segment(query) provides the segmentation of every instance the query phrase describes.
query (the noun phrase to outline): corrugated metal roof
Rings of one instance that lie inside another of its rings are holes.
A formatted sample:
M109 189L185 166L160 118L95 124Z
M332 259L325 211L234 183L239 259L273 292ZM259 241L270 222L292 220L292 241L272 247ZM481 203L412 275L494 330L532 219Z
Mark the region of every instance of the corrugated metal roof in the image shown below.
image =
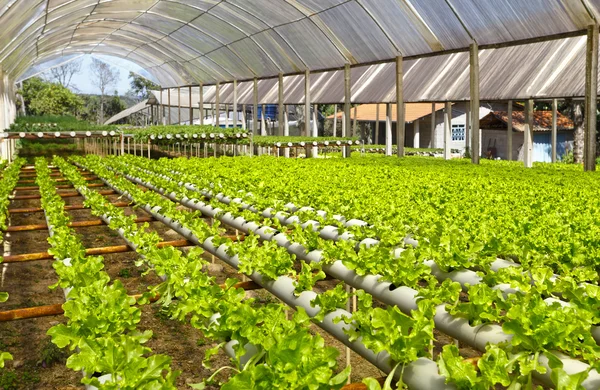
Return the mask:
M144 110L148 108L148 99L147 99L115 115L107 120L104 124L109 125L117 122L139 112Z
M14 0L0 3L0 24L4 31L0 38L0 65L15 80L28 69L47 60L79 53L107 54L129 59L143 67L165 86L185 85L259 77L310 70L321 70L391 59L397 56L419 56L465 49L474 41L481 45L504 43L580 32L600 17L598 0L324 0L206 0L190 1L172 0L108 1L86 0Z

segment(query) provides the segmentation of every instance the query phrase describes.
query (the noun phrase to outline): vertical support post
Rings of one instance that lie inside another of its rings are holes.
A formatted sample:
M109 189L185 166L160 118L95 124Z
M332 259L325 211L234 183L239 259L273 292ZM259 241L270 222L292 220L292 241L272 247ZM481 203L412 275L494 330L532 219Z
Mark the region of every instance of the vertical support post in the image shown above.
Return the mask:
M413 147L415 148L419 148L420 146L420 119L418 119L413 122Z
M180 125L182 121L181 114L181 87L179 87L177 88L178 96L178 124Z
M253 89L253 109L252 113L253 117L252 124L252 134L255 135L257 134L258 124L258 116L257 118L258 110L258 82L257 78L254 78ZM251 154L253 153L251 149Z
M266 109L266 105L262 104L264 105L261 105L261 113L260 117L261 121L261 129L260 134L261 136L265 136L269 134L267 134L266 122L265 113Z
M285 137L289 136L289 116L288 111L286 106L284 113L284 135ZM286 147L284 152L284 156L287 158L291 157L290 156L290 148L288 147Z
M215 97L216 113L213 119L214 119L214 124L216 127L220 127L220 90L219 92L220 87L220 83L218 81L215 86L216 88L215 93Z
M357 123L358 111L357 113L358 106L355 106L354 109L354 115L352 132L352 136L355 137L357 136L358 132L358 121Z
M531 168L533 165L533 130L534 122L533 120L534 116L533 99L528 99L525 104L525 113L524 136L524 142L523 146L524 154L524 166L527 168Z
M465 103L465 151L470 153L471 147L470 143L471 141L471 128L470 130L471 122L471 116L470 105L469 103Z
M392 147L392 104L387 102L386 107L386 124L385 155L387 156L391 156L393 148Z
M171 88L167 89L168 97L168 108L167 106L168 114L168 124L170 125L172 124L171 111L171 89L169 89Z
M347 137L351 127L351 73L350 64L346 63L344 69L344 110L342 132L342 137ZM345 146L342 150L343 157L350 157L351 147Z
M472 141L471 143L472 147L472 163L479 164L481 152L480 143L479 108L480 110L479 85L479 52L477 43L472 43L470 46L470 101L471 107Z
M279 74L278 93L278 135L283 137L284 133L284 109L285 111L284 102L284 81L283 74L281 73Z
M338 110L338 106L336 103L334 106L334 111L333 126L332 133L333 137L336 137L337 135L337 122Z
M226 112L225 121L225 128L229 128L229 105L227 104L225 104L225 114Z
M451 132L452 110L452 105L450 102L446 102L444 112L444 160L451 160L451 145L450 147L451 139Z
M557 160L557 116L558 100L553 98L552 105L552 118L551 141L551 160L554 164Z
M238 106L237 85L237 80L234 80L233 83L233 128L237 128L238 126Z
M188 94L189 102L188 100L189 114L189 124L190 126L194 124L194 115L192 101L192 89L191 85L188 89Z
M160 95L160 113L159 118L161 126L162 125L164 125L165 115L164 95L163 94L164 90L165 89L161 88Z
M512 162L513 158L513 101L509 99L508 104L508 110L507 114L508 118L507 131L508 132L507 137L507 160Z
M154 113L155 113L154 105L150 105L151 124L154 125L155 119Z
M397 56L396 61L396 92L397 114L397 124L396 128L397 138L397 157L404 157L405 153L405 109L404 105L403 82L403 60L402 56Z
M596 140L597 100L598 78L598 46L599 36L598 26L595 22L593 25L588 26L586 60L585 108L585 130L584 153L584 171L596 171Z
M201 126L204 125L204 102L203 85L204 84L200 83L199 88L199 111L200 109L199 118L199 123Z
M120 135L120 154L122 157L125 153L124 136L124 135L122 132Z
M318 138L318 105L314 103L313 107L312 122L313 120L312 131L312 137L317 138ZM312 157L314 158L318 157L318 147L313 147L312 152Z
M437 144L436 135L436 103L432 103L431 122L431 143L430 147L432 148L436 148Z
M379 102L376 106L376 114L375 129L374 144L377 145L379 144L379 140L380 122L380 106Z
M305 123L304 134L307 138L311 132L311 107L310 84L310 71L307 69L305 72Z
M242 106L242 129L245 130L247 129L247 121L246 110L246 106L244 103Z
M149 138L147 145L148 146L147 155L148 159L152 158L151 157L151 141Z

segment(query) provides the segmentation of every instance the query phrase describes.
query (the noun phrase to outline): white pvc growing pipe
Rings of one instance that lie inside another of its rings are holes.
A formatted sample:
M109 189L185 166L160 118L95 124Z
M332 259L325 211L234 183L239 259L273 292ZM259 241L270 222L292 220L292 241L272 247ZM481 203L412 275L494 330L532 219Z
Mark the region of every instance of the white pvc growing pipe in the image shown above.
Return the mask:
M384 372L389 373L393 369L391 359L387 351L376 354L362 344L359 340L351 342L344 330L353 326L342 322L334 323L334 319L344 315L350 317L352 315L344 310L339 309L333 312L326 314L322 322L314 320L316 324ZM315 299L317 294L312 291L306 291L296 297L294 293L294 280L286 276L282 276L274 280L270 280L255 272L249 277L255 282L291 307L303 307L312 319L321 310L319 306L311 307L311 301ZM439 375L437 364L429 359L421 358L406 366L403 377L404 382L412 389L421 390L456 389L453 385L445 383L445 378ZM237 269L240 264L237 256L228 256L226 244L216 248L212 242L213 236L202 242L188 229L170 218L158 213L157 209L145 204L142 208L158 220L164 223L195 244L202 247L208 252L214 255L231 266ZM132 200L131 196L102 179L107 185L117 192Z
M222 210L203 203L197 200L178 199L175 193L168 194L149 183L129 175L124 176L130 180L147 187L165 196L190 208L200 211L205 215L215 217L224 223L246 233L251 231L258 235L265 240L273 240L300 259L305 261L318 262L322 260L321 251L317 250L308 253L302 245L290 242L283 233L275 234L274 229L264 226L260 226L253 222L248 222L242 217L235 218L229 213L217 216ZM404 286L396 288L390 282L380 282L381 275L361 276L344 266L342 262L338 260L332 264L322 266L323 270L334 278L341 280L355 288L365 290L383 303L397 306L404 312L408 314L417 307L416 302L417 291ZM512 336L504 333L499 325L493 324L484 324L474 327L470 326L466 319L451 316L445 309L445 305L440 305L436 310L436 314L434 318L435 327L444 333L468 345L481 351L485 351L487 343L497 344L501 342L510 341ZM569 374L574 374L589 368L587 364L571 358L562 359L564 365L563 369ZM590 370L588 377L583 383L583 387L590 390L600 388L600 374L595 370ZM553 386L550 375L534 373L536 377L548 386ZM542 356L540 363L550 372L550 368L547 364L547 358Z

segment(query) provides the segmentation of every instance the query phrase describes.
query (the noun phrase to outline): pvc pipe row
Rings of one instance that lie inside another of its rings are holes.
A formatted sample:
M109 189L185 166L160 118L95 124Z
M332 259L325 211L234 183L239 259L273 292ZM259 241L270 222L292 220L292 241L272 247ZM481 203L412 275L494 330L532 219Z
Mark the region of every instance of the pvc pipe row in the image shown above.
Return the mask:
M124 175L127 179L147 187L187 207L200 211L205 215L218 219L222 222L243 232L247 233L251 231L258 235L264 240L273 240L293 254L299 259L312 262L320 262L322 258L320 249L308 253L302 245L290 242L284 234L276 232L271 228L247 221L241 217L234 218L230 212L217 217L222 210L188 198L178 199L175 193L166 194L164 190L158 189L152 184L130 175ZM342 261L338 260L328 265L323 265L322 269L331 276L344 282L355 288L364 290L385 304L398 306L402 311L408 314L417 308L416 301L417 291L413 289L403 286L397 288L388 282L380 282L381 275L371 275L361 276L344 266ZM485 346L489 343L496 344L509 341L513 337L503 332L501 326L494 324L484 324L473 327L469 325L468 320L450 315L446 310L444 305L438 305L434 319L436 328L457 340L481 351L485 351ZM562 359L564 365L563 369L569 374L581 372L589 367L586 363L566 357ZM584 388L592 390L600 388L600 374L595 370L591 370L587 378L583 383ZM549 387L553 385L549 374L551 370L547 364L547 358L540 359L540 364L545 365L548 373L544 374L535 373L536 377Z
M387 352L375 353L366 347L359 340L352 342L344 331L353 325L342 322L334 323L334 319L343 316L351 317L350 313L342 309L326 314L322 322L314 321L317 325L381 370L387 373L391 372L393 363ZM291 307L303 307L312 319L321 310L319 306L312 307L310 302L315 299L317 294L312 291L306 291L296 297L294 293L294 280L285 275L273 280L264 277L259 273L255 272L249 277L255 282ZM412 389L420 390L455 389L454 385L445 383L445 378L440 375L436 363L428 359L421 358L405 366L403 381ZM228 256L227 251L228 247L224 244L216 248L212 242L213 236L202 242L188 229L172 219L159 213L159 207L152 208L149 204L141 207L158 220L164 223L184 237L220 259L231 266L237 269L240 263L237 256ZM132 200L130 195L102 179L107 185L117 192Z

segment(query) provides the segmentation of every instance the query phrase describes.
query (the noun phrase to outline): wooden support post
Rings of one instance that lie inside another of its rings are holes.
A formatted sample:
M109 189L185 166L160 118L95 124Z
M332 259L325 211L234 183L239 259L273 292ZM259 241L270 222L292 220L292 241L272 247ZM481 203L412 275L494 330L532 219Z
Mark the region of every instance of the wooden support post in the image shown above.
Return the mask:
M284 81L283 74L281 73L279 74L278 93L278 136L284 136L284 112L285 108L284 103Z
M437 148L436 131L436 102L432 103L431 122L431 142L430 147L433 148Z
M245 104L243 104L242 107L242 120L241 118L242 124L242 129L245 130L247 129L247 120L246 109L247 109Z
M289 136L289 116L288 111L286 106L284 109L284 136ZM284 156L287 158L291 157L290 156L290 148L285 148L284 152Z
M252 134L255 135L257 134L258 126L258 79L254 77L253 90L253 109L252 113L253 117L252 122ZM251 155L253 154L252 145L251 147Z
M238 101L237 84L237 80L234 80L233 83L233 128L237 128L238 126Z
M306 69L305 74L305 113L305 117L304 136L308 137L311 132L311 107L310 84L310 71Z
M179 87L177 88L178 96L178 123L180 126L182 121L181 114L181 87Z
M413 147L415 148L419 148L420 146L420 119L418 119L413 122Z
M262 104L264 105L261 105L261 116L260 114L261 122L261 128L260 135L263 136L267 136L266 118L265 113L266 109L266 105Z
M213 122L216 127L220 127L220 84L218 81L215 86L216 90L215 91L215 98L216 112L215 116L213 116L214 121Z
M392 104L387 102L386 107L386 124L385 155L388 156L392 156L393 151L392 136Z
M470 124L471 118L470 105L467 101L467 103L465 103L465 151L470 153L471 131L471 122Z
M525 103L525 112L524 135L524 142L523 146L524 156L524 166L527 168L531 168L533 165L533 140L534 112L533 99L528 99Z
M444 159L449 160L451 159L451 133L452 111L452 106L451 102L446 102L444 112Z
M597 101L598 77L598 46L599 36L598 26L595 22L593 25L588 26L586 60L585 108L585 129L584 152L584 171L596 171L596 141Z
M377 145L379 144L379 140L380 122L380 106L379 102L376 106L376 114L375 129L374 144Z
M479 108L480 110L479 85L479 52L477 43L472 43L470 46L470 102L471 106L472 142L471 141L472 148L472 163L479 164L481 152L480 143Z
M509 99L508 104L508 115L507 134L508 132L507 139L507 160L512 162L513 158L513 119L513 101Z
M194 115L192 101L192 89L191 85L188 89L188 97L189 117L189 124L190 126L194 124Z
M356 137L358 133L358 122L357 117L358 119L358 114L357 109L358 111L358 106L357 104L354 108L353 122L352 135L354 137Z
M168 108L167 106L168 114L168 124L170 125L172 124L171 109L171 90L170 87L167 91L168 97Z
M205 117L204 108L204 102L203 85L204 84L200 83L199 88L199 111L200 109L199 118L199 123L201 126L204 125L204 115Z
M403 60L402 56L397 56L396 61L396 91L397 113L397 124L396 128L397 138L397 157L404 157L405 153L405 109L404 105L403 82Z
M318 105L314 103L313 107L312 122L313 122L312 129L312 137L317 138L318 138L319 134L318 133ZM317 159L318 155L318 146L317 148L316 146L312 148L312 157Z
M338 110L338 106L336 103L334 106L334 111L333 126L332 133L333 137L336 137L337 131L337 122Z
M553 98L552 103L552 118L551 141L551 160L553 163L557 162L557 116L558 100Z
M342 137L347 137L351 127L351 71L350 64L346 63L344 69L344 110L342 132ZM350 153L351 149L346 146L342 148L343 157L350 157Z

